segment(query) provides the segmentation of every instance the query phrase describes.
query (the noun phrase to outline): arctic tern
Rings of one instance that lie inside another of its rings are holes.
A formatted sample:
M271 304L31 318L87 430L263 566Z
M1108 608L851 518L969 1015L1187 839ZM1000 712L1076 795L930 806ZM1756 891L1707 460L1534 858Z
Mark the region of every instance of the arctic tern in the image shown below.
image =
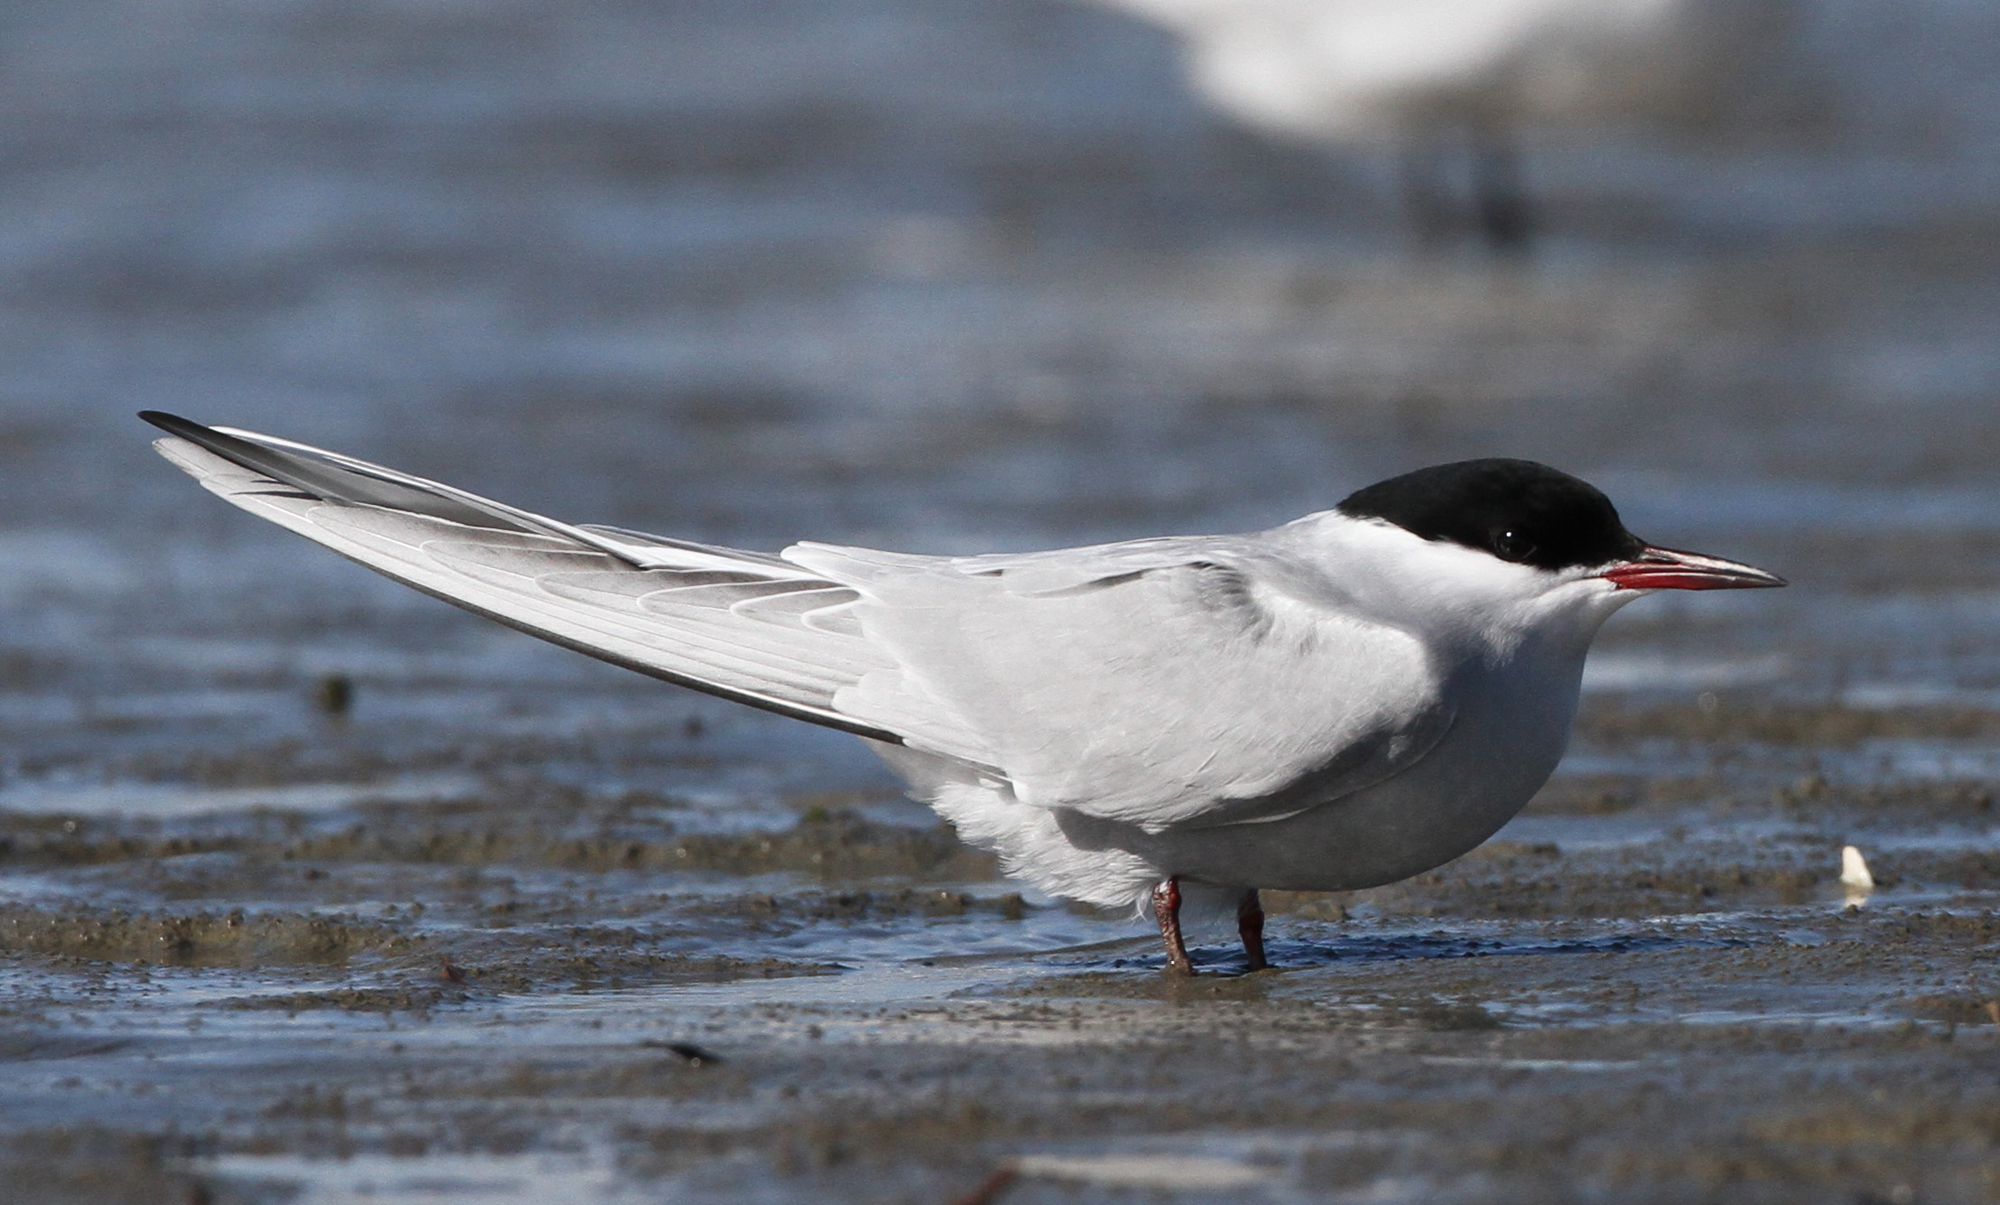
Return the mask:
M1183 893L1235 911L1249 969L1265 967L1259 889L1338 891L1381 885L1429 870L1478 846L1515 815L1553 772L1570 736L1588 644L1611 613L1646 592L1781 586L1782 578L1737 562L1649 545L1627 531L1608 498L1584 481L1528 460L1479 459L1425 468L1360 489L1332 508L1259 533L1158 538L1025 554L922 556L801 542L774 556L538 516L458 489L288 440L147 411L140 416L168 432L157 450L219 496L418 590L564 646L676 684L859 735L969 842L996 852L1005 870L1051 894L1109 907L1154 908L1172 971L1192 973L1180 926Z

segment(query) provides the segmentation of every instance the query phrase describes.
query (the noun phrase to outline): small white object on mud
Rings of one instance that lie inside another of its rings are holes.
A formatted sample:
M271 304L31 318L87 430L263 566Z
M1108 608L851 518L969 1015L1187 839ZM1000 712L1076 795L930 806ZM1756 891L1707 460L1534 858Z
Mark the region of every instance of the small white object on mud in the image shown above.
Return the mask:
M1842 864L1840 883L1851 893L1867 893L1875 889L1874 879L1860 850L1852 844L1842 847Z

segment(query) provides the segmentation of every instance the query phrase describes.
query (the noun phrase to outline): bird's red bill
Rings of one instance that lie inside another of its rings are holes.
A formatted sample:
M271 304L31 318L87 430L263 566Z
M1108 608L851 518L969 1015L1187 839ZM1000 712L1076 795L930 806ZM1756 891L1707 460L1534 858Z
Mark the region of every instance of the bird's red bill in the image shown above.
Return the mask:
M1672 589L1693 590L1779 587L1787 584L1783 578L1748 565L1702 554L1649 546L1636 557L1617 564L1598 575L1625 589Z

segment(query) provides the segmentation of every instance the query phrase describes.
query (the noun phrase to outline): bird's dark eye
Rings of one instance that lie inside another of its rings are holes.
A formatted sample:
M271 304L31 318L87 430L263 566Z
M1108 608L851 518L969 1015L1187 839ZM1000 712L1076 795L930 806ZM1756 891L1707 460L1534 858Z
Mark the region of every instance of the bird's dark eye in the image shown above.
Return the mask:
M1511 562L1519 562L1524 561L1535 553L1536 547L1534 543L1515 530L1499 530L1492 537L1492 551L1501 559Z

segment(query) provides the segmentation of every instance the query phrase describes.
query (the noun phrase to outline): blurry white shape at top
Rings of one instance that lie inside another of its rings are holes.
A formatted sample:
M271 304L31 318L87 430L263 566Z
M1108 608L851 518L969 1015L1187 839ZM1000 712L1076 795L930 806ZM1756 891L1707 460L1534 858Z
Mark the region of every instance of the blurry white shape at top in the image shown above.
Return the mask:
M1219 109L1269 133L1319 143L1393 142L1406 148L1404 188L1420 233L1439 222L1443 195L1434 164L1443 140L1463 140L1471 157L1473 222L1492 246L1524 246L1532 226L1515 159L1518 133L1530 124L1614 122L1635 117L1699 122L1725 103L1732 83L1753 75L1788 23L1793 0L1102 0L1181 34L1196 85Z
M1687 0L1107 0L1174 30L1187 39L1193 75L1205 94L1225 111L1276 133L1339 141L1402 136L1409 122L1431 112L1503 121L1568 116L1608 82L1596 77L1666 35Z

